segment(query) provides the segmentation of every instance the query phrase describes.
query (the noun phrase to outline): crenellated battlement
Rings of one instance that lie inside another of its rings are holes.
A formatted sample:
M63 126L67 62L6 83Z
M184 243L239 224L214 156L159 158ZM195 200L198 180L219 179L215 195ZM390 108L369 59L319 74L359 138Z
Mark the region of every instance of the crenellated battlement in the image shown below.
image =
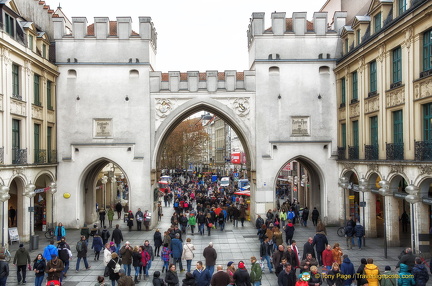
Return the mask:
M221 72L210 70L205 72L192 71L184 72L172 71L167 73L163 73L158 71L154 72L150 72L150 89L152 93L167 92L192 92L205 91L210 92L225 91L229 92L234 91L255 91L255 71L248 71L238 72L234 70L228 70Z
M328 34L334 35L339 34L341 29L345 24L346 16L346 12L336 12L334 15L334 22L333 26L329 26L327 18L327 12L314 12L312 21L307 20L307 12L294 12L291 18L286 18L286 12L273 12L271 15L271 25L269 28L265 28L265 12L255 12L250 19L250 22L247 33L248 39L248 47L250 47L255 37L263 35L290 36L300 36L311 35L324 36Z

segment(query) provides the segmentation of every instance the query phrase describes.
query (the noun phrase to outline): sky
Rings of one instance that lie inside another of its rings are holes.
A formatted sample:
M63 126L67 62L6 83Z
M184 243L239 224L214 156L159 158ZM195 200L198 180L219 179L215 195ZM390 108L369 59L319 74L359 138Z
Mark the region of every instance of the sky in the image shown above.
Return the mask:
M247 38L246 34L252 12L265 12L265 27L271 27L271 13L275 11L280 12L286 12L286 17L290 18L293 12L307 12L307 19L311 20L314 12L318 12L326 0L220 0L165 0L161 1L129 0L118 1L110 0L58 0L67 18L86 16L89 24L93 23L93 17L108 17L113 21L118 16L131 16L133 29L138 32L138 16L150 16L158 33L156 63L155 70L164 72L173 71L197 71L204 72L208 70L234 70L241 71L249 69L248 60ZM59 3L52 0L46 0L46 4L55 9Z

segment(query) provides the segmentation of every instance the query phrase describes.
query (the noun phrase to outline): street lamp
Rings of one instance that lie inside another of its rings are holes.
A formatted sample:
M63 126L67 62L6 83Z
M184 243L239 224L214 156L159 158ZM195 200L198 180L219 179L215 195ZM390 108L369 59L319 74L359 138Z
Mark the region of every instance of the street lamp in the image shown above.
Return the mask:
M101 180L101 181L103 185L103 207L105 210L106 206L106 185L108 181L108 177L104 175Z
M304 174L302 175L301 184L303 188L303 191L304 203L306 207L308 202L307 191L307 186L308 178L306 174Z
M29 250L32 250L32 243L31 245L32 239L31 241L32 233L32 221L31 214L33 211L32 205L32 201L33 197L37 194L33 191L37 188L36 187L33 183L32 185L31 180L30 183L26 185L24 194L23 195L29 198L30 200L30 205L28 209L29 213Z
M386 200L385 197L391 195L391 191L390 188L389 183L384 177L379 183L380 187L381 187L378 192L379 192L379 194L383 196L383 203L384 223L384 256L387 260L387 239L386 220L386 216L387 218L385 207Z
M416 247L415 242L415 238L414 229L415 231L414 222L414 211L416 207L416 203L420 202L421 200L419 193L420 189L416 186L411 183L405 189L408 194L410 194L405 197L405 199L411 206L411 238L412 236L411 243L411 247L413 251L414 255L416 253L415 248Z
M363 208L362 217L363 217L362 222L364 229L365 227L365 209L366 205L365 198L365 193L370 191L367 180L363 177L359 180L359 190L362 192L363 196L361 207ZM363 236L363 245L366 246L365 243L365 236Z
M4 240L5 222L5 211L4 202L10 199L9 191L9 187L2 185L0 188L0 200L2 203L2 247L4 247Z
M344 177L340 177L339 180L338 184L343 190L344 197L343 195L344 201L344 226L346 226L346 213L347 215L346 208L346 190L349 186L349 179L347 177L343 176Z
M56 184L56 182L51 182L49 192L51 193L52 197L52 203L51 201L52 207L52 219L51 224L52 222L52 227L54 230L54 195L57 191Z

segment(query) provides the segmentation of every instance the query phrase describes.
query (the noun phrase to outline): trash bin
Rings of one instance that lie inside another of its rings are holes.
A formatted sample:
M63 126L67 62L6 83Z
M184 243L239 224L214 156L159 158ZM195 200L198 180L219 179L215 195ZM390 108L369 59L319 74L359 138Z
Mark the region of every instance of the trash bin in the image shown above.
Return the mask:
M30 237L30 241L32 250L37 250L39 246L39 235L34 235Z

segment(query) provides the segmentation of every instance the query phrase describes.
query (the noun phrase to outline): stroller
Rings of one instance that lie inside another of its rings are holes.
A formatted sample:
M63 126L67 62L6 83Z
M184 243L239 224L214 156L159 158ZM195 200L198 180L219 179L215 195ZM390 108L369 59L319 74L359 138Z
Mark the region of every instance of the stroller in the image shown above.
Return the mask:
M49 286L55 286L59 285L60 286L61 284L61 282L57 280L49 280L51 281L47 281L46 285Z

